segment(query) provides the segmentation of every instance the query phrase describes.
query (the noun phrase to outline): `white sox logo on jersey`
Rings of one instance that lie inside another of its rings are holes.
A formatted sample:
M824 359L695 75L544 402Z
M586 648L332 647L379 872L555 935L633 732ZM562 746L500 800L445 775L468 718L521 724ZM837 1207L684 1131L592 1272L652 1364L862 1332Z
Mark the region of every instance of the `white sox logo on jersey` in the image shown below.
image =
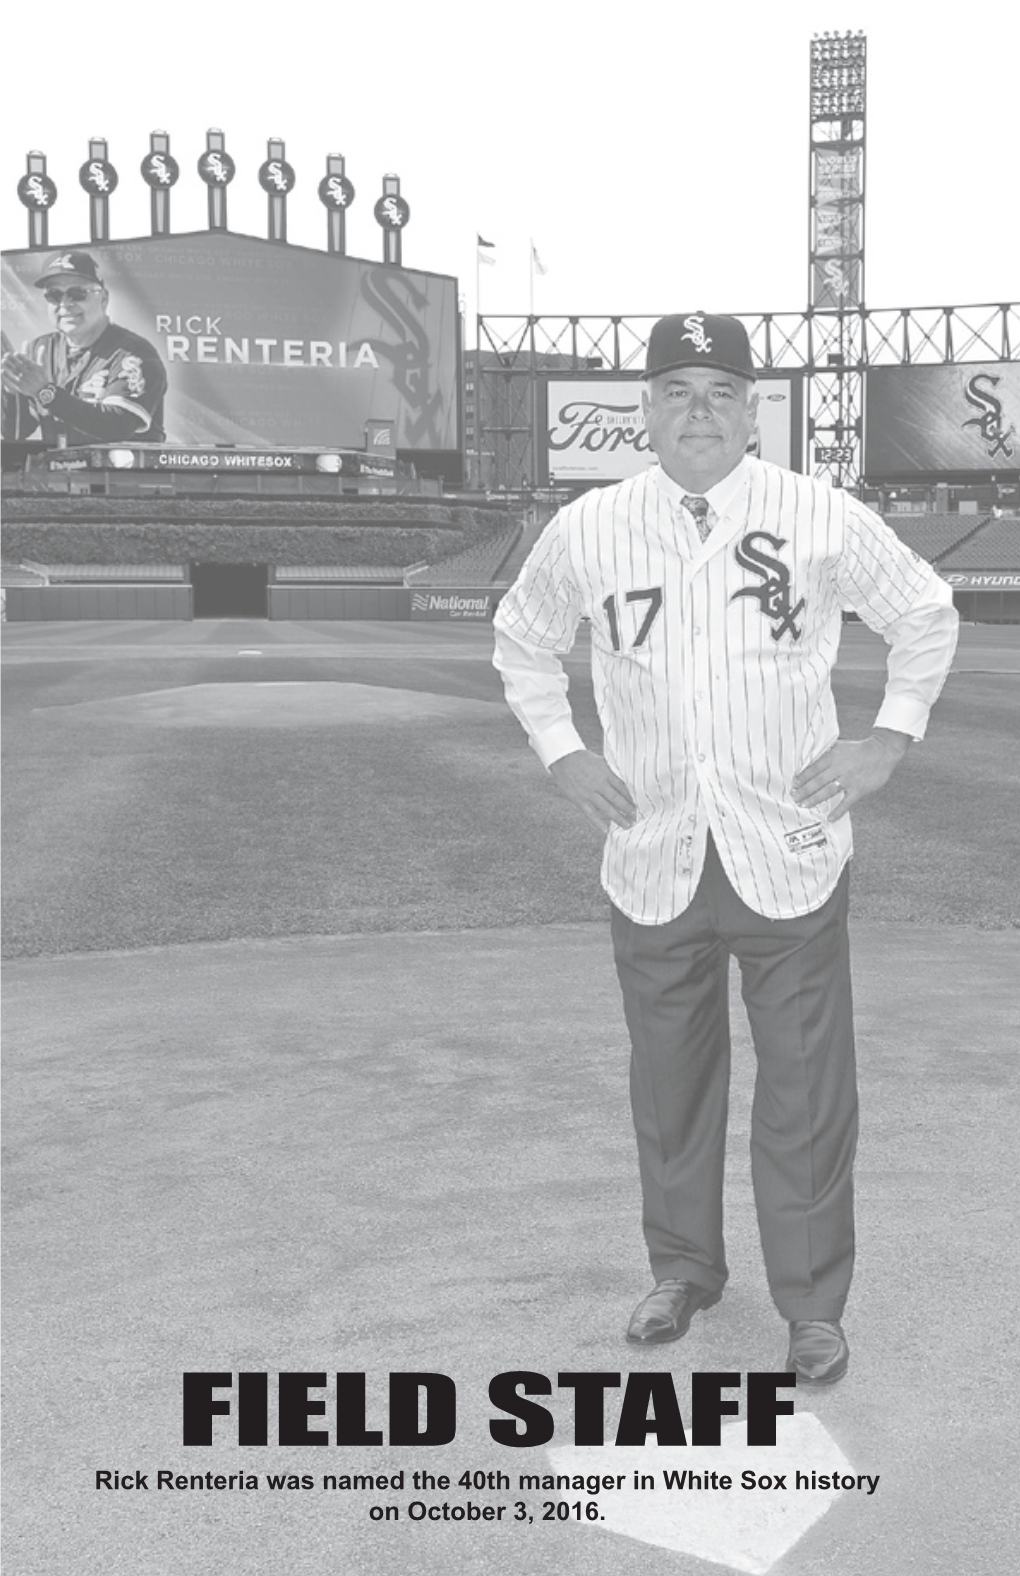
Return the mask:
M799 640L802 632L794 621L806 606L804 597L792 608L790 602L790 570L778 557L772 557L754 544L761 542L767 544L777 553L785 545L787 539L774 536L769 532L760 531L747 534L735 548L735 558L739 564L761 578L762 584L758 586L747 586L733 593L731 601L744 597L758 598L762 614L776 625L770 632L773 640L778 642L788 631L794 641Z
M687 331L680 338L690 340L698 353L711 353L713 340L706 335L703 318L693 315L684 319L684 326Z

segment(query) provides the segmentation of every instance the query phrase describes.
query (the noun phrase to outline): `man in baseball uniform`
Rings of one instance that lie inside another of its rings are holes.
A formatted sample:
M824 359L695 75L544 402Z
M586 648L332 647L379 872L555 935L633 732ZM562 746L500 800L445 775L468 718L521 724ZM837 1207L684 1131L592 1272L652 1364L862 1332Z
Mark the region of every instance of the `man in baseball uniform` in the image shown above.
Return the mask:
M737 319L697 312L660 319L650 336L642 406L656 466L615 486L591 491L555 515L496 613L496 662L514 712L561 791L607 836L602 869L631 1050L631 1090L643 1199L643 1224L655 1286L634 1311L626 1336L644 1346L684 1336L695 1312L719 1301L727 1276L722 1203L729 1072L728 979L730 955L738 960L758 1065L750 1134L754 1196L771 1294L790 1331L787 1368L811 1383L841 1379L850 1355L841 1323L854 1257L852 1174L857 1132L857 1102L847 923L851 806L884 785L912 742L921 739L952 659L958 626L949 587L874 514L848 494L747 455L757 409L748 335ZM868 738L840 739L830 682L845 608L854 609L889 645L886 694ZM580 618L590 619L594 691L604 734L604 757L586 749L572 722L560 654L572 646Z
M53 329L35 339L23 351L4 354L1 371L3 388L3 437L28 438L39 432L44 442L55 446L62 438L72 445L126 441L163 442L165 437L163 410L168 378L159 352L148 340L110 321L108 313L109 296L94 257L84 251L72 250L54 255L36 284L49 308Z

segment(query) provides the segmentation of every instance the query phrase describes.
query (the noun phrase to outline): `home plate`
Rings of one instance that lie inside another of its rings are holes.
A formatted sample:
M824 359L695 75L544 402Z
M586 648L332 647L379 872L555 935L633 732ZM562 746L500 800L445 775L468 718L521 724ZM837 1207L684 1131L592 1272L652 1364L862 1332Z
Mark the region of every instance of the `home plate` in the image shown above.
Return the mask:
M748 1448L744 1422L723 1426L718 1447L556 1447L547 1452L557 1474L625 1474L622 1489L603 1490L598 1500L602 1520L589 1525L757 1576L767 1572L841 1496L841 1489L796 1488L796 1473L810 1479L812 1472L829 1476L851 1472L850 1463L817 1418L807 1411L792 1416L777 1418L777 1446ZM663 1472L727 1475L733 1482L730 1488L666 1488ZM786 1488L741 1488L744 1472L772 1479L785 1474ZM653 1479L654 1489L634 1487L635 1474Z

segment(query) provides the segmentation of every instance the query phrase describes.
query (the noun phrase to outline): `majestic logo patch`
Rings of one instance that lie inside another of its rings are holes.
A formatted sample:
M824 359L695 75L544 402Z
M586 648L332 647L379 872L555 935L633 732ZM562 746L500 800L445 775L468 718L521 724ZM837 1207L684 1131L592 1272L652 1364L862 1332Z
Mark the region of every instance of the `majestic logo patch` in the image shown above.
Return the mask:
M828 839L825 829L821 823L815 823L809 826L786 833L785 838L788 849L793 853L797 853L813 847L826 846Z
M682 335L680 339L691 340L697 353L710 353L712 348L712 340L706 335L704 322L701 317L692 315L684 319L684 326L687 332Z
M773 640L778 642L788 630L794 642L799 640L802 632L794 621L806 606L804 597L792 608L790 602L790 573L788 567L777 557L770 556L754 544L766 543L777 553L786 543L786 539L776 537L766 532L752 532L745 536L735 549L736 562L762 579L760 586L747 586L733 593L731 601L744 597L754 597L759 601L762 614L776 625L770 632Z

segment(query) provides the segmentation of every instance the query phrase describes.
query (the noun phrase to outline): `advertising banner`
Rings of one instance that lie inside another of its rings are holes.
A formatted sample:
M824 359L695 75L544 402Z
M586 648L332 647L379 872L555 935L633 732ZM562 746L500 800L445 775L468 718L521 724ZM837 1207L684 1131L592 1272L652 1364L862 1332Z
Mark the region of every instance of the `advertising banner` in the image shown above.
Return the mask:
M47 452L42 463L49 471L92 470L203 471L223 473L242 471L257 471L263 473L312 473L351 476L394 476L397 461L361 451L288 451L274 450L111 446L92 449L67 449Z
M496 595L491 588L450 589L433 588L414 590L411 599L411 620L433 619L462 619L485 620L490 618L494 609Z
M869 481L920 474L959 473L986 474L1016 470L1020 465L1020 363L989 362L938 366L871 368L865 375L865 438L864 469Z
M656 459L649 448L641 408L642 382L637 379L548 377L546 388L546 432L547 479L549 483L588 482L594 485L622 480L643 470ZM758 378L758 430L749 451L791 470L801 468L801 379L795 375L763 373Z
M305 445L363 449L369 423L387 423L397 450L443 452L458 449L458 316L456 279L233 234L202 232L74 248L75 257L91 257L109 297L107 311L111 322L144 339L166 369L165 425L167 442L183 446L223 444L294 450ZM48 305L36 283L54 251L5 252L1 263L5 335L20 351L56 331L57 307ZM100 388L82 397L101 398Z
M1005 589L1020 590L1020 572L979 572L939 571L941 577L955 590L1001 590Z

